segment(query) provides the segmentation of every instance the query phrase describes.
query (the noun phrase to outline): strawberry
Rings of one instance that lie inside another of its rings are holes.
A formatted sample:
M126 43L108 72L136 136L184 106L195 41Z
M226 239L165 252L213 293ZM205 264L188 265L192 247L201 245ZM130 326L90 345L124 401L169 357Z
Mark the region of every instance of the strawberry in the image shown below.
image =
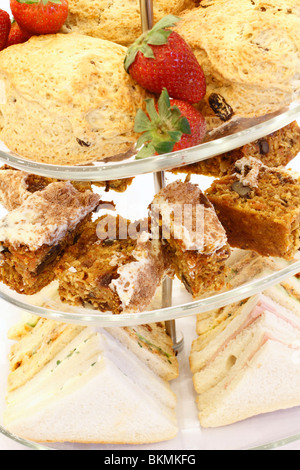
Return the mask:
M33 35L48 34L54 34L58 32L66 21L68 14L68 0L10 0L10 5L13 16L21 29Z
M5 11L0 9L0 51L6 48L9 34L10 32L11 26L11 22L9 14Z
M200 102L206 92L206 81L204 73L193 52L187 43L177 32L167 29L175 25L180 19L172 15L168 15L161 20L148 32L142 34L129 48L126 55L124 63L125 69L135 81L145 89L156 94L160 94L165 87L170 96L175 99L179 99L194 103Z
M200 144L205 136L206 128L206 123L202 114L192 105L186 101L174 99L170 99L167 91L165 88L161 94L156 105L154 99L146 99L146 114L143 110L139 109L136 116L134 130L138 133L142 133L137 143L137 148L140 149L136 157L138 159L145 158L151 156L180 150Z
M26 42L31 36L31 34L22 30L21 29L15 20L13 20L8 40L7 46L9 46Z

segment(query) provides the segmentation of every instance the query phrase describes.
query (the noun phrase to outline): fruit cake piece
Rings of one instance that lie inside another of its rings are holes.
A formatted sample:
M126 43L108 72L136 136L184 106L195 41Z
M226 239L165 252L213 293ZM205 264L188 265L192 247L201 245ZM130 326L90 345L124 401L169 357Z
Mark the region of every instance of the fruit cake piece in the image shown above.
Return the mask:
M153 236L157 236L156 232L158 228L164 245L165 256L171 270L183 283L188 291L196 298L211 290L219 290L224 286L226 269L225 263L230 254L230 250L225 231L218 219L212 204L208 200L197 185L186 182L177 181L164 187L154 198L149 208L151 219L151 227Z
M296 121L265 137L231 151L203 161L172 170L174 174L182 173L187 174L195 174L216 177L221 177L232 173L232 170L236 161L244 157L253 157L259 159L266 165L270 167L275 167L286 166L289 162L295 158L300 151L300 129Z
M24 201L28 197L33 193L46 188L49 184L62 181L60 180L41 176L27 173L23 171L17 170L7 166L5 166L0 169L0 204L9 211L19 207ZM72 184L78 191L83 192L87 190L92 190L92 185L98 187L105 188L106 193L111 190L121 193L125 192L132 183L133 178L119 180L98 182L93 183L89 182L71 181Z
M76 32L112 41L127 47L136 40L142 32L141 25L141 14L138 0L113 0L109 2L105 0L69 0L69 14L62 31L65 32ZM171 13L177 15L185 9L195 7L196 0L156 0L153 4L153 21L155 23L166 15Z
M103 312L110 312L114 314L139 312L144 310L151 302L157 289L161 282L164 274L164 263L159 240L152 240L148 231L142 231L140 235L130 236L130 222L118 216L105 215L88 224L78 241L64 255L56 270L59 281L59 293L62 301L72 305L90 306Z
M59 180L54 179L32 174L5 166L0 169L0 204L9 211L13 210L20 206L32 193L43 190L50 184L55 182L59 182ZM78 191L83 192L87 190L91 190L91 183L87 182L72 182L72 184Z
M235 170L233 174L214 181L211 186L206 192L208 198L214 206L220 220L226 230L229 243L232 247L252 250L264 256L271 256L292 259L300 247L300 185L297 175L288 170L276 168L269 168L260 161L251 157L245 157L235 162Z
M133 154L137 136L134 130L134 122L137 110L144 107L146 92L134 82L126 72L123 65L127 48L112 42L75 33L35 36L25 43L3 50L0 59L0 86L4 93L0 105L0 138L10 150L30 160L57 165L70 165L85 164L117 156L125 158Z
M105 191L108 192L112 190L116 192L121 193L125 192L132 183L134 179L135 178L126 178L122 179L116 180L111 180L100 182L93 182L94 186L101 187L105 188Z
M33 193L24 201L22 205L7 214L0 222L0 280L19 293L30 295L38 292L55 279L54 268L65 249L73 243L83 230L85 225L100 203L100 197L90 191L80 192L69 182L62 182L49 184L44 190Z
M183 12L180 16L182 20L176 25L175 29L190 45L204 71L207 82L207 92L205 100L209 101L212 94L221 96L232 109L236 116L249 117L257 117L283 109L291 103L299 99L300 91L299 73L300 53L300 40L298 32L300 27L299 3L294 0L227 0L202 0L197 8Z

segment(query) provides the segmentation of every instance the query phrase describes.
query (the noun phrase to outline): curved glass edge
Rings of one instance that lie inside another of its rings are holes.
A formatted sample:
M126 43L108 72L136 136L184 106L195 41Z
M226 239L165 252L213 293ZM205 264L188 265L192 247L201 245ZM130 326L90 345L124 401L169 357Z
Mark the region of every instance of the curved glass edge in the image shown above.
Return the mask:
M14 435L8 431L0 425L0 433L4 435L6 437L17 443L18 443L29 449L36 450L55 450L50 447L48 447L44 446L38 443L32 442L19 437Z
M0 425L0 433L9 439L23 446L28 449L41 451L60 450L55 447L48 446L35 442L29 441L14 435L8 431ZM291 444L300 440L300 433L295 435L284 438L271 442L265 444L257 447L249 448L245 448L244 450L254 451L263 450L270 450L279 449L287 445Z
M0 296L2 299L24 311L32 313L38 316L63 322L80 324L85 326L106 327L120 327L131 326L173 320L198 314L226 306L257 294L274 285L300 272L300 260L276 272L254 280L239 287L205 298L180 305L173 306L140 313L115 315L103 313L89 309L83 309L85 313L79 313L65 312L35 305L27 303L14 298L8 294L0 290Z
M287 445L291 444L300 440L300 433L295 435L272 442L267 443L261 446L251 448L250 451L267 450L271 450L278 449Z
M270 118L266 115L266 120L262 122L262 118L259 118L260 123L232 134L190 148L185 150L170 153L159 156L155 156L140 160L126 160L119 163L103 164L87 166L59 166L34 162L0 150L0 161L17 169L31 173L47 177L77 181L102 181L129 178L144 174L168 170L207 159L235 149L263 137L284 127L300 117L300 103L293 103L287 111Z

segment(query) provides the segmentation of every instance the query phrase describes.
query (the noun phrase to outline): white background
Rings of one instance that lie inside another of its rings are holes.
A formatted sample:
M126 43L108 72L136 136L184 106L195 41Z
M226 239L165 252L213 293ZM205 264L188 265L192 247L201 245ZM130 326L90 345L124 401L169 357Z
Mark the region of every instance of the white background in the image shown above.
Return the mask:
M26 450L26 448L12 440L8 439L4 435L0 434L0 450ZM179 450L190 449L189 444L192 445L192 449L202 448L197 446L197 442L194 441L192 433L190 435L188 440L188 444L184 439L177 441L177 447L169 447L169 445L166 446L165 449L173 449ZM4 301L0 301L0 310L1 314L8 315L12 307L4 303ZM281 448L279 450L300 450L300 441ZM9 11L9 0L0 0L0 8ZM0 320L0 330L6 328L6 324L2 317ZM297 161L293 166L296 170L300 172L300 165ZM194 404L191 402L191 412L197 412L194 408ZM179 390L179 393L188 393L188 390L186 389L184 390ZM143 190L145 191L148 190L144 186ZM218 446L216 443L216 450L218 450ZM4 366L0 362L0 367ZM194 393L190 389L189 393ZM152 191L152 187L148 189ZM164 446L159 448L164 449ZM299 426L299 432L300 430L300 424ZM185 352L188 354L188 351Z

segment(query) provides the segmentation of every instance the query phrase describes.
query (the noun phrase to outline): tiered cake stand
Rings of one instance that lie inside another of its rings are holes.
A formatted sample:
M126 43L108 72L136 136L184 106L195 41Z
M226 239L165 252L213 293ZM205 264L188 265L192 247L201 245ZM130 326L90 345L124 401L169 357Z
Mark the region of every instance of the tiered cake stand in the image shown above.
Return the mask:
M280 110L276 113L255 119L243 119L235 118L208 135L202 144L185 150L139 160L134 157L121 161L100 162L87 166L61 166L37 163L22 158L0 144L0 161L4 164L34 174L65 180L97 182L135 177L137 182L121 196L114 194L113 198L122 199L123 206L130 192L139 190L139 200L145 198L145 209L152 199L152 195L147 199L145 189L151 193L151 185L155 193L165 186L168 176L168 170L204 160L232 150L261 138L284 127L294 121L300 119L300 103L293 103L288 108ZM300 272L300 256L289 262L280 260L274 270L267 270L233 289L205 296L195 302L179 283L166 279L151 308L147 311L137 314L112 315L110 312L104 313L87 308L75 308L61 303L56 293L57 289L55 283L36 296L23 296L14 292L4 285L0 283L0 298L6 303L8 312L19 310L59 321L88 325L96 327L125 326L165 321L178 353L184 349L182 330L191 323L194 315L227 305L249 297ZM181 436L176 445L183 449L221 448L223 444L226 448L271 448L299 438L300 427L295 421L291 427L291 411L285 412L281 422L282 429L276 433L269 432L270 426L276 427L276 412L268 422L259 417L257 421L235 425L235 430L208 431L204 438L196 433L201 433L195 412L193 392L190 383L189 366L186 363L179 379L180 383L176 385L180 400L185 400L179 411L185 410L185 419L180 417ZM152 0L140 0L142 25L144 31L152 26ZM30 448L43 449L43 446L28 442L11 435L0 424L0 432ZM152 448L173 449L174 443L163 443ZM75 448L76 446L54 445L50 448ZM259 424L261 433L266 430L265 434L257 437L256 429ZM241 440L237 437L243 433L248 433L248 438ZM182 389L182 383L188 381L187 389ZM184 435L190 435L189 443L185 442ZM190 344L188 342L185 352L188 356ZM191 426L186 425L190 414ZM207 179L203 177L203 185L208 184ZM0 347L5 340L4 336L0 340ZM177 327L177 320L180 325L180 333ZM300 410L297 417L297 423L300 418ZM137 184L142 177L142 185ZM195 432L198 436L195 442Z

